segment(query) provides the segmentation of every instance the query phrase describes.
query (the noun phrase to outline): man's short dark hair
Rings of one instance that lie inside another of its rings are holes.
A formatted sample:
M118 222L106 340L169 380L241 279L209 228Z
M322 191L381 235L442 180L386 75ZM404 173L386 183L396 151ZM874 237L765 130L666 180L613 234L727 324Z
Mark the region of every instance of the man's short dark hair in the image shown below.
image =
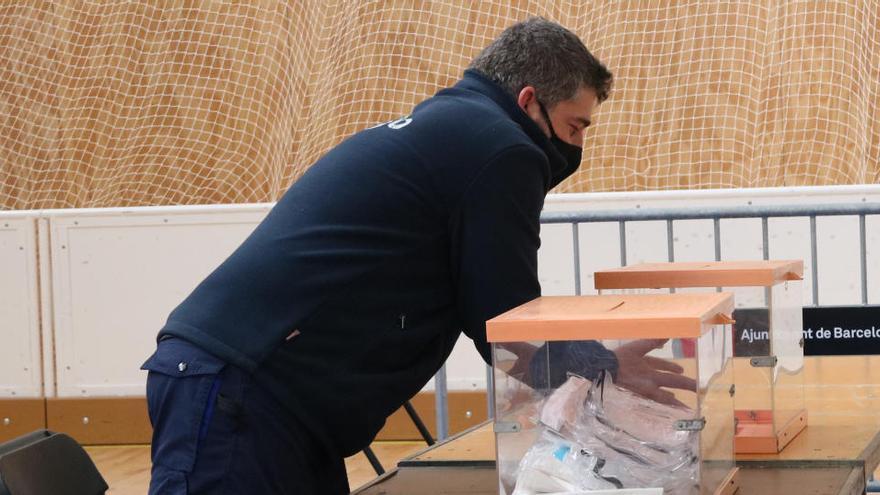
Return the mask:
M590 52L576 35L558 24L539 17L533 17L509 27L474 59L468 68L478 71L503 87L515 98L525 86L533 86L540 101L548 107L575 96L578 90L583 86L594 89L600 103L608 98L613 78L611 72L597 59Z

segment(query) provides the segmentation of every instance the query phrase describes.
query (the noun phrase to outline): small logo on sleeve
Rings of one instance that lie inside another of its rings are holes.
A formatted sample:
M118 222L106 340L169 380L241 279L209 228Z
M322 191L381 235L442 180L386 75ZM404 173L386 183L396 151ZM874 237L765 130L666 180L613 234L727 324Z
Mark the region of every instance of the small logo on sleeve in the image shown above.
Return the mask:
M380 123L367 129L374 129L385 126L389 128L394 130L398 130L403 128L413 122L412 116L408 115L392 121Z

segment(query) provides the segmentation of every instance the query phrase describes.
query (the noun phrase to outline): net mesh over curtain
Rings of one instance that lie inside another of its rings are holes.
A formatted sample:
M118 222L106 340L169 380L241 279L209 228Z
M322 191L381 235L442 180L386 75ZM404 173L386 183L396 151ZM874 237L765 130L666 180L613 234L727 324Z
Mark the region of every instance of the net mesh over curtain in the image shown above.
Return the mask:
M582 168L556 192L619 191L875 183L880 162L880 0L630 2L626 1L373 1L137 2L108 0L71 2L5 2L0 8L0 209L17 209L265 202L274 200L319 157L353 132L406 114L412 106L456 81L472 58L507 25L537 14L556 21L575 31L617 77L611 99L601 106L587 135Z

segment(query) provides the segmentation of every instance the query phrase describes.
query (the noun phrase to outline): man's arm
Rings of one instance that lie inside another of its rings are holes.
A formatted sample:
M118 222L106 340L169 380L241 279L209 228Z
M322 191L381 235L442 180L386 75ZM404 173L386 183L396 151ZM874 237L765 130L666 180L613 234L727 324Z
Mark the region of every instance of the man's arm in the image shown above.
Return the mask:
M516 146L498 155L484 167L469 186L454 217L452 233L453 262L458 275L458 307L466 335L471 338L484 360L491 365L490 349L486 340L485 321L539 296L541 292L537 276L537 251L540 245L539 218L543 204L548 174L547 158L539 151L527 146Z
M492 364L491 350L486 340L485 321L541 295L537 272L537 252L540 245L540 215L549 178L546 157L537 150L524 146L512 149L500 155L488 165L470 186L459 211L457 229L453 244L459 254L459 307L464 324L464 333L473 340L477 349L488 364ZM596 341L572 344L558 342L537 346L527 342L504 343L499 346L516 357L507 371L509 375L531 386L542 388L560 385L569 370L591 379L597 375L599 368L616 372L616 360L613 354ZM548 351L551 359L560 366L549 376L539 363L545 362Z
M455 218L452 237L452 248L457 254L458 292L458 307L464 326L463 332L471 338L485 362L492 365L491 351L486 339L485 321L541 295L537 272L537 252L540 245L540 212L543 206L547 176L546 157L533 148L523 146L509 149L492 160L470 184ZM533 386L558 386L569 371L591 379L602 369L610 371L621 385L656 400L667 401L670 394L658 387L668 387L693 389L693 380L680 375L681 371L657 362L662 360L645 356L650 349L624 347L615 354L594 340L574 343L556 342L540 347L525 343L512 343L502 346L517 357L508 373ZM544 361L541 352L547 352L557 365L551 373L540 371L539 362ZM623 359L625 370L620 371L619 359Z

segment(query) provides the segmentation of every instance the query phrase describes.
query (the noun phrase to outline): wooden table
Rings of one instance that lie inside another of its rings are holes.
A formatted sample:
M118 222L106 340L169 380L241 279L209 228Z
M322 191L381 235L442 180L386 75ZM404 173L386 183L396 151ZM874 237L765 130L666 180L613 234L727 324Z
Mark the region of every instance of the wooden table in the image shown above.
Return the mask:
M880 356L835 356L831 357L809 357L805 359L805 400L809 415L809 426L802 432L779 454L743 454L735 456L738 464L752 467L781 465L786 467L851 465L862 467L868 475L880 466ZM456 440L424 451L402 461L402 465L411 465L419 462L437 465L465 461L494 465L495 453L494 435L488 422L449 440Z
M880 429L873 425L861 424L852 425L820 423L812 425L794 439L784 451L775 455L736 455L738 466L755 467L784 467L788 468L849 466L861 468L867 473L872 473L880 463ZM491 422L486 422L444 442L400 461L398 465L402 467L425 466L495 466L495 440Z
M397 468L358 490L354 494L363 495L498 495L498 483L494 460L479 459L475 460L460 459L457 455L468 451L473 445L475 439L483 437L486 430L485 426L470 434L438 445L401 462ZM855 466L839 465L822 467L741 467L739 477L740 495L775 495L796 492L800 495L863 495L865 491L865 478L863 469Z
M398 462L398 467L457 466L472 467L490 467L494 470L495 466L496 450L494 432L492 426L492 421L486 421L443 442L427 448Z
M428 448L400 461L397 468L355 492L358 495L446 495L464 494L475 495L495 495L499 492L494 458L495 450L494 435L491 422L486 422L444 442ZM740 494L771 495L786 493L796 493L806 495L864 495L866 485L864 468L856 462L817 462L812 464L781 463L777 465L766 463L753 463L740 466Z
M745 494L865 494L866 479L880 464L880 356L806 358L805 364L805 399L809 415L809 426L780 453L775 455L737 455L737 464L740 468L740 493ZM491 422L486 422L399 462L398 468L355 492L360 495L498 494L495 466L495 440Z
M495 468L451 466L447 467L429 466L425 467L400 467L353 493L359 495L497 495L499 490ZM748 495L775 495L796 493L800 495L863 495L865 491L864 478L859 469L846 467L828 467L807 469L781 468L741 468L740 473L740 489L737 494Z

